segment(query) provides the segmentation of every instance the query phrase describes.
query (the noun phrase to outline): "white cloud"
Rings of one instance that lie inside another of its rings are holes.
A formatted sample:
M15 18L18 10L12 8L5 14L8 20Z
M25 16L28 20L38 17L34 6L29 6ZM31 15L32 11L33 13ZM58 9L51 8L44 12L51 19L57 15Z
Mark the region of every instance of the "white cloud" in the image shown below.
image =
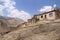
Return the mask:
M47 12L53 10L56 6L56 4L52 5L54 6L44 6L38 11L41 12Z
M27 19L31 18L31 15L28 13L24 11L20 11L15 7L16 3L14 0L0 0L2 3L3 1L4 6L7 10L9 14L6 16L13 17L14 17L22 19L25 21L27 21Z
M3 12L4 6L0 5L0 16L3 16Z
M13 9L15 10L12 10L10 14L7 16L12 17L19 18L25 20L23 21L27 21L27 19L31 18L30 14L26 12L17 10L18 9Z
M45 6L38 11L42 12L47 12L52 10L52 6Z
M54 4L53 6L55 9L56 5L56 4Z

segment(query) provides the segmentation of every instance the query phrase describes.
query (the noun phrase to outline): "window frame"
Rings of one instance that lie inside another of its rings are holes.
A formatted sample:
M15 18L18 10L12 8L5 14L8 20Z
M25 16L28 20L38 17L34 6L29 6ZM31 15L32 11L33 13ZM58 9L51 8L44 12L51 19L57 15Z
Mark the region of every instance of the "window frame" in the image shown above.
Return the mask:
M49 13L49 17L53 17L53 13Z

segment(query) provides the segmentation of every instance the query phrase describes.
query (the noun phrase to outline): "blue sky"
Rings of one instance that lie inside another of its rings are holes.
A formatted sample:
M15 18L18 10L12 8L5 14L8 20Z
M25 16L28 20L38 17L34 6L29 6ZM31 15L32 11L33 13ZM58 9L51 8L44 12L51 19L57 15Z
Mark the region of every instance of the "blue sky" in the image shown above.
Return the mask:
M34 15L39 14L43 12L47 12L53 10L54 7L56 7L60 8L60 0L0 0L0 15L4 16L13 17L19 18L26 21L28 19L29 19Z
M53 6L55 4L58 6L56 7L60 7L60 0L15 0L16 2L16 6L19 10L23 10L28 12L32 15L34 15L39 13L41 12L37 11L38 10L44 6Z

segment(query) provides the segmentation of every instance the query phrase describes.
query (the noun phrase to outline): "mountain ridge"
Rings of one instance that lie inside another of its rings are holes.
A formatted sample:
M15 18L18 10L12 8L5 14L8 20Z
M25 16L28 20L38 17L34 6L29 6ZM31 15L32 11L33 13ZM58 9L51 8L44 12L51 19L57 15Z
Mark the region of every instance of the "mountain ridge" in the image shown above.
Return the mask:
M0 16L0 33L3 34L10 31L15 29L16 27L17 29L17 25L18 25L24 22L24 21L17 18L12 18L8 17Z

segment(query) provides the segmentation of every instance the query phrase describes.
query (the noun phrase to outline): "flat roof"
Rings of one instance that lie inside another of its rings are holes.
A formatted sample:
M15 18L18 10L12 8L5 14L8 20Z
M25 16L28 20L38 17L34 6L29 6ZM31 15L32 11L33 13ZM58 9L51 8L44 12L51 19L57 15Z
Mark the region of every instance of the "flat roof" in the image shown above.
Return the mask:
M33 16L37 16L47 14L51 12L57 12L58 10L57 8L56 10L52 10L48 12L45 12L41 14L35 15Z

